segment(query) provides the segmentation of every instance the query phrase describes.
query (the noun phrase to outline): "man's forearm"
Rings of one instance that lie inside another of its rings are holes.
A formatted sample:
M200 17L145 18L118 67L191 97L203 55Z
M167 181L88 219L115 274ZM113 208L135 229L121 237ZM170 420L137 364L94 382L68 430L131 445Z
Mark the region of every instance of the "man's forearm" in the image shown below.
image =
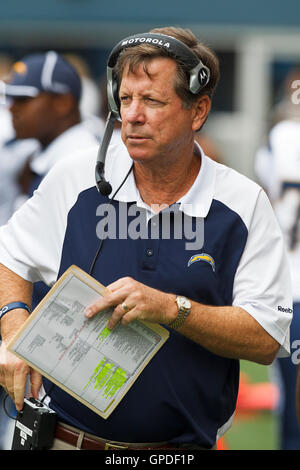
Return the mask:
M25 280L1 264L0 265L0 308L5 305L12 302L19 301L23 302L30 306L32 301L32 283ZM3 340L7 339L8 340L12 337L24 322L29 315L27 311L22 309L15 309L4 315L0 322L0 326L1 336Z
M178 331L212 352L221 356L239 359L243 359L265 364L270 364L274 359L279 348L279 344L261 326L250 314L241 308L232 306L224 307L207 306L193 302L191 313Z
M177 331L194 341L198 343L213 353L225 357L237 359L244 359L264 364L268 364L273 361L280 346L278 342L268 334L266 330L247 312L240 307L232 306L208 306L192 301L191 313ZM107 294L98 300L86 310L85 315L89 318L108 308L115 308L108 322L108 328L112 329L120 322L125 325L136 319L169 325L177 318L178 308L175 301L176 295L163 292L145 285L129 277L124 277L107 286ZM123 307L124 302L128 309Z
M29 315L28 311L24 309L14 309L6 313L0 321L0 329L2 340L0 347L0 383L15 402L17 409L21 410L23 406L27 375L30 374L31 392L37 399L39 389L41 384L41 378L35 371L31 371L28 365L8 351L7 347L9 342L23 324ZM30 306L32 301L32 283L28 282L4 266L0 264L0 307L13 302L18 301L23 302Z

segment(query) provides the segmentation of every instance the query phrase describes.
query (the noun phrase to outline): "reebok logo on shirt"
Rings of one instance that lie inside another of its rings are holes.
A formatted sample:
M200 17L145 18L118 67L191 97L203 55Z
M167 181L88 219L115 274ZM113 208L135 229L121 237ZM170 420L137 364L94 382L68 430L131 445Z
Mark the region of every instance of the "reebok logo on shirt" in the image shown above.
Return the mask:
M281 306L278 306L278 310L282 312L289 313L293 313L293 310L290 308L285 308Z

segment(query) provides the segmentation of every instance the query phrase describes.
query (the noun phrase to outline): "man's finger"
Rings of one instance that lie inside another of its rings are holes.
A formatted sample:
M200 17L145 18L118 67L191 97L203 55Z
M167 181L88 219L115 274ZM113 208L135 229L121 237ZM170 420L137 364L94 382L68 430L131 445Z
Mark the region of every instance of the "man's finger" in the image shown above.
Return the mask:
M106 310L110 308L113 308L123 301L124 297L124 294L122 290L118 290L117 292L112 292L107 295L108 296L102 297L98 300L98 301L86 308L84 313L86 317L90 318L102 311Z
M39 391L41 387L42 383L42 377L40 373L33 369L31 369L30 374L31 393L34 398L38 399Z
M16 368L14 374L14 399L16 407L18 411L22 410L24 403L25 390L26 384L26 380L28 373L28 367L24 368Z
M101 300L90 306L85 309L84 313L87 318L90 318L102 311L106 310L112 306L107 304L109 303L103 299L103 301L101 298Z

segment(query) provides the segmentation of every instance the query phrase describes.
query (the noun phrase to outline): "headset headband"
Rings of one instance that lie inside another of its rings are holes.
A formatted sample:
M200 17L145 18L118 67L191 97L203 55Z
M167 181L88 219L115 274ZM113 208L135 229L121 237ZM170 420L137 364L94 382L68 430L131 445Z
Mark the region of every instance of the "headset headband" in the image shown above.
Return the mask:
M114 72L114 68L120 54L124 49L143 44L148 44L168 51L169 55L175 59L180 59L185 66L189 77L189 91L193 94L198 94L200 90L206 86L210 78L210 71L194 53L191 49L182 42L168 35L152 33L142 33L136 35L130 36L120 41L112 50L108 59L107 66L107 87L108 101L110 109L115 116L119 117L119 109L118 88Z

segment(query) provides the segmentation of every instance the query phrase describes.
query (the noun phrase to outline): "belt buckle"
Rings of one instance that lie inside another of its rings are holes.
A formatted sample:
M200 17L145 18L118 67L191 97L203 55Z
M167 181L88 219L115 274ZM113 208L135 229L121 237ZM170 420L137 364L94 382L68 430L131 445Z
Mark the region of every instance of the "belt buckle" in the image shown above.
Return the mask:
M105 450L124 450L128 449L128 446L125 446L114 444L107 442L105 444Z

